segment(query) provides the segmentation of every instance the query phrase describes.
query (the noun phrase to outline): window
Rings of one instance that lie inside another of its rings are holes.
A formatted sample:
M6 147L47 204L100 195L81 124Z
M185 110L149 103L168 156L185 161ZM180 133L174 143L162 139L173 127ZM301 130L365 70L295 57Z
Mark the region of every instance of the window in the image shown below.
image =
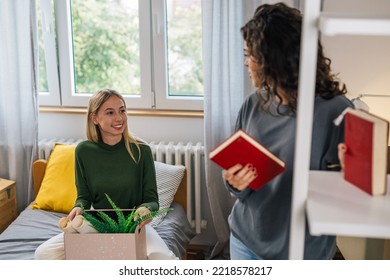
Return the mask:
M129 108L160 109L203 110L203 88L201 0L64 0L58 1L40 0L40 61L40 105L80 106L86 106L90 95L100 88L113 88L124 94Z

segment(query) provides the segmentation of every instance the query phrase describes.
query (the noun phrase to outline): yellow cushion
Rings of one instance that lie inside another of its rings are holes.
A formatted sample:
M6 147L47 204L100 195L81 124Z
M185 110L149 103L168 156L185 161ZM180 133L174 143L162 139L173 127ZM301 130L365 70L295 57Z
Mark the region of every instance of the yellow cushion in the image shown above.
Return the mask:
M75 145L56 144L54 147L52 152L49 157L45 173L39 192L32 206L33 209L41 209L45 210L65 213L69 213L73 207L77 196L77 192L75 184Z

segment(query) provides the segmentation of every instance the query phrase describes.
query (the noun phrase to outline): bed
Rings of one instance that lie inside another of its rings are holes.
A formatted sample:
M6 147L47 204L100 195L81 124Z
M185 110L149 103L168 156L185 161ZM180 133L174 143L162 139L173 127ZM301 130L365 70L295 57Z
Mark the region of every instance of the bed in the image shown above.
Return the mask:
M37 208L36 205L40 197L48 190L46 186L50 176L48 171L52 172L55 169L59 170L62 174L67 172L74 172L72 166L62 167L58 161L54 160L54 154L64 154L64 149L69 149L70 145L61 145L59 144L54 147L53 151L48 160L41 159L34 162L32 167L34 186L35 200L23 210L20 214L8 227L5 231L0 234L0 260L23 260L34 259L34 253L36 248L45 241L61 232L58 223L59 219L67 215L65 211L52 211L59 209L54 207L45 207ZM171 206L174 210L168 212L165 216L153 221L152 224L168 247L179 259L183 258L187 246L195 234L186 216L187 206L187 201L186 171L184 166L175 166L155 161L157 184L159 196L160 208ZM60 190L49 190L56 200L57 192L61 194L62 186ZM70 149L74 151L74 147L70 147ZM57 176L56 181L61 176Z

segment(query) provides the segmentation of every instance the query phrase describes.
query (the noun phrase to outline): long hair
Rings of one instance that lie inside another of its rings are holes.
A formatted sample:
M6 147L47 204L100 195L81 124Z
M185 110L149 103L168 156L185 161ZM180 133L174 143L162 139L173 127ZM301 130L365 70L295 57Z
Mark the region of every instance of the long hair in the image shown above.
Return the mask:
M94 124L90 117L91 114L97 114L102 105L111 97L113 96L117 97L122 100L122 101L126 109L126 104L123 96L116 91L111 89L100 89L90 98L88 107L87 116L87 122L86 129L87 139L95 143L102 141L102 137L101 132L98 126ZM138 140L133 136L130 133L127 125L126 125L122 134L125 144L126 149L131 157L135 162L139 161L141 154L139 144L143 143ZM131 144L134 143L138 150L138 158L136 161Z
M261 79L261 85L258 89L258 94L260 98L262 108L267 110L274 94L279 97L278 111L280 114L281 96L277 89L282 89L286 94L287 103L291 113L295 114L297 106L298 85L302 15L298 9L292 8L283 3L278 3L273 5L267 4L262 5L257 8L253 16L241 29L241 33L248 47L249 55L253 56L259 66L256 75ZM322 46L319 39L318 41L317 64L315 94L320 96L326 99L330 99L338 95L344 95L347 93L346 86L340 84L335 75L331 73L331 60L324 56ZM263 95L259 93L263 87L267 94Z

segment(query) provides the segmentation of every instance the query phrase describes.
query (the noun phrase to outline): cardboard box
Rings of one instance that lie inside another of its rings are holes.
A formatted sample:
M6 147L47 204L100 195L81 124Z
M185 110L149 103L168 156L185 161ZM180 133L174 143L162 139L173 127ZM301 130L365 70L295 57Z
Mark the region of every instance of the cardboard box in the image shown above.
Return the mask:
M77 233L64 233L65 259L72 260L147 260L146 245L146 240L145 227L140 230L136 230L136 233L132 234L118 233L119 234L97 233L87 233L83 234Z

